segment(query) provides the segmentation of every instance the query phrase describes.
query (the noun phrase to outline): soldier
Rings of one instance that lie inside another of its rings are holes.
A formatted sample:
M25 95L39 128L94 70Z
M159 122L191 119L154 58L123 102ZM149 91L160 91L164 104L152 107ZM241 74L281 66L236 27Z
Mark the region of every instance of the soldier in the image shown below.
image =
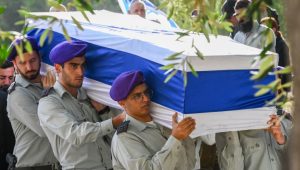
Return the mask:
M14 68L12 63L8 61L5 61L0 67L0 137L1 135L0 144L0 169L7 169L8 164L6 163L5 158L7 153L12 153L14 148L15 140L11 124L7 116L7 110L6 112L7 102L7 90L11 83L13 82L14 78Z
M38 112L41 124L51 144L53 152L61 164L63 169L81 169L96 170L112 169L111 155L110 148L110 143L106 140L105 135L112 133L117 126L122 123L125 117L125 114L118 115L111 119L100 122L98 114L103 110L104 106L94 101L93 100L92 104L83 88L81 88L83 82L85 65L85 55L87 44L79 41L72 41L70 42L64 41L53 48L50 53L49 58L54 64L55 69L58 75L58 80L54 85L54 87L45 92L45 96L40 101Z
M0 67L0 90L2 90L6 92L11 83L14 81L14 68L12 63L8 61L5 61Z
M277 115L271 115L268 122L269 126L267 129L261 129L237 131L224 132L216 134L216 144L220 168L223 170L238 170L242 169L247 170L279 170L283 169L282 165L283 161L284 152L288 142L292 123L289 119L283 117L279 118L280 115L285 116L278 111ZM275 37L272 30L266 35L262 33L270 28L268 28L259 24L251 18L253 17L247 15L243 16L244 11L248 8L251 2L248 0L239 0L235 5L235 12L237 16L240 28L239 32L235 35L234 39L243 44L258 48L262 48L268 45L267 39L273 44L270 50L275 51Z
M112 143L113 169L118 170L118 169L139 170L146 170L150 169L163 170L171 170L175 169L182 170L192 170L195 166L195 146L192 140L188 137L195 128L195 120L189 117L184 119L178 123L177 120L177 112L173 116L173 128L170 137L167 139L168 132L161 126L153 122L150 112L150 101L151 91L146 85L145 80L141 71L132 71L123 73L116 78L111 88L110 93L111 98L116 101L122 106L126 113L126 121L119 127L114 135Z
M17 39L13 42L10 48L10 53L8 57L8 60L13 62L17 74L14 83L12 83L8 91L7 108L9 118L15 135L16 141L13 154L16 155L18 161L16 165L17 169L30 169L32 168L44 170L52 169L52 166L55 164L56 160L51 149L50 143L40 125L37 113L38 102L42 95L42 92L45 87L51 86L54 82L54 76L44 77L40 74L41 59L38 52L39 48L34 38L29 36ZM25 47L27 43L31 43L32 51L28 51ZM23 55L19 55L17 52L17 47L22 50Z

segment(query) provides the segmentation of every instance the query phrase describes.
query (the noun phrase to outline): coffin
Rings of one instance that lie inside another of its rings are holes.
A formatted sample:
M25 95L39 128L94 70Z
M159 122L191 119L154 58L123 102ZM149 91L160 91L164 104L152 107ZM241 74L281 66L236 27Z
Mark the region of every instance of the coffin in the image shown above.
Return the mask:
M175 111L180 115L179 119L188 116L195 118L197 122L196 130L192 133L192 137L220 132L250 129L265 128L270 114L275 113L274 107L266 107L266 102L274 98L274 94L270 93L257 97L253 96L256 91L255 85L267 84L275 79L275 75L270 75L259 81L250 80L252 73L257 70L259 63L253 64L253 59L259 56L261 50L240 44L225 36L211 37L209 43L203 35L191 35L178 40L178 29L166 28L159 24L134 16L115 13L104 11L96 11L94 15L88 14L89 22L78 12L68 12L34 13L38 15L49 15L54 16L62 20L71 38L86 42L88 46L86 55L87 67L83 86L87 91L88 95L93 99L115 108L120 108L117 102L113 101L109 95L109 90L113 81L120 73L131 70L140 70L144 72L148 85L154 92L152 100L152 114L154 121L171 128L171 117ZM185 51L178 57L185 58L191 62L198 74L198 78L194 76L187 65L182 65L177 73L168 83L163 83L167 76L160 68L173 62L164 58L181 51ZM53 66L48 57L50 50L57 44L64 40L62 28L58 22L51 25L53 32L53 40L42 47L40 52L42 57L44 71ZM27 34L40 38L44 30L50 26L43 21L35 21L28 19L34 29ZM204 56L204 60L199 59L191 47L192 40ZM75 18L81 23L84 30L79 30L73 22L71 17ZM182 75L182 68L187 70L187 87L184 86L184 79Z

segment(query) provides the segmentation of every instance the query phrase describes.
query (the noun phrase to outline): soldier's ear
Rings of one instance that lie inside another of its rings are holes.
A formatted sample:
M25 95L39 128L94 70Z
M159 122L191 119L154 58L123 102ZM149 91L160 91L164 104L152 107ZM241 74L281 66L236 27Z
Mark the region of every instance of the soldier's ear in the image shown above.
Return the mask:
M60 73L62 69L62 66L59 64L54 64L55 69L57 73Z
M125 109L125 101L123 100L119 101L118 100L119 105L123 108Z
M17 69L16 60L15 59L13 60L12 61L15 71L19 70Z

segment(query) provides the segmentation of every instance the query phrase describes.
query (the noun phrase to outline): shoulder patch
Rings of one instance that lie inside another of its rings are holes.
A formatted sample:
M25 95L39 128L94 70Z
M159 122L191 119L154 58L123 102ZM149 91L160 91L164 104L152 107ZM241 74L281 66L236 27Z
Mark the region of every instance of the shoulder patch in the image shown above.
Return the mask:
M130 120L127 120L125 121L118 126L117 130L117 134L124 133L122 132L127 132L128 126L129 126Z
M16 87L16 83L14 81L9 88L8 90L8 94L9 94L14 91Z
M44 90L43 90L41 98L42 96L42 98L48 96L50 92L53 88L54 87L49 87L51 88L48 88Z
M294 122L294 120L293 116L289 113L288 112L285 116L287 119L293 122Z

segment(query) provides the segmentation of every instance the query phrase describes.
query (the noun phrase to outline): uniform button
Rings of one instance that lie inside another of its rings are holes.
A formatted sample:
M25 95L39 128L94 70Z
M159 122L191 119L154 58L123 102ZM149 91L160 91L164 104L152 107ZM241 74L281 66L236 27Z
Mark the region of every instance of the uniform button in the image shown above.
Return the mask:
M234 156L234 154L231 154L232 159Z
M261 146L257 143L256 142L256 147L260 147Z
M231 137L228 137L228 140L231 140Z
M274 161L273 157L272 159L271 157L271 161Z
M272 145L268 144L269 147Z

